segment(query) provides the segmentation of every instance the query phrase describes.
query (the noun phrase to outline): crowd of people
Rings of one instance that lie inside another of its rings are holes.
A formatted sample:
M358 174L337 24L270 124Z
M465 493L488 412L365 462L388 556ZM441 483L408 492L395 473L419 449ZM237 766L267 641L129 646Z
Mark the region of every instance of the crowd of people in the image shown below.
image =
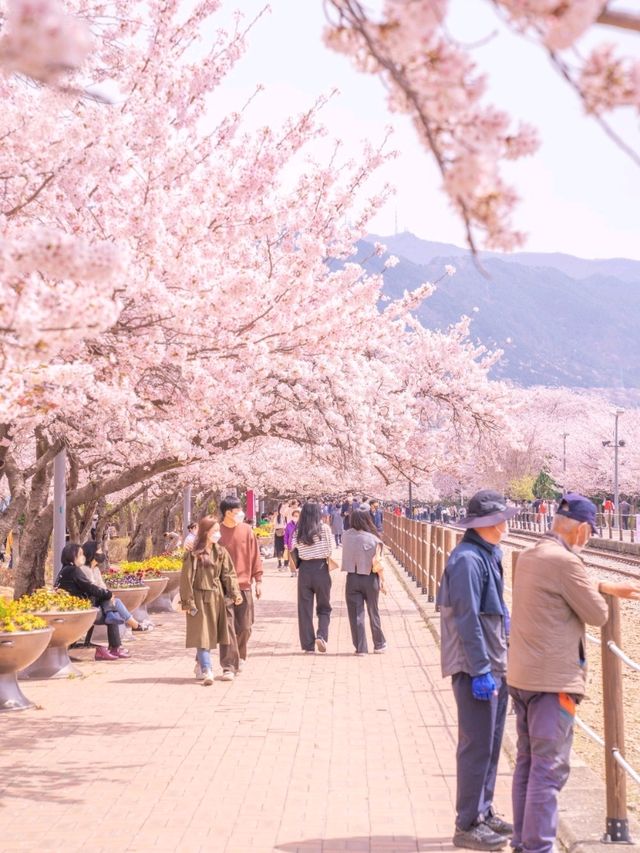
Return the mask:
M450 679L458 716L456 815L453 842L459 848L494 851L510 845L517 853L550 853L554 848L558 818L557 795L567 781L576 707L584 697L586 686L585 625L603 626L609 615L604 595L640 600L640 582L593 582L579 554L596 531L597 507L586 497L572 493L564 495L549 512L549 528L535 545L519 554L511 615L505 602L501 544L509 520L522 511L494 491L477 491L456 521L466 532L448 558L436 599L440 610L442 676ZM379 610L379 595L386 590L383 567L383 514L378 501L348 495L340 501L292 500L259 520L273 532L276 566L297 579L297 616L300 650L305 654L326 654L330 649L332 572L339 567L346 575L345 600L355 656L368 655L367 616L375 655L388 649ZM195 650L194 676L206 687L215 683L212 653L217 651L223 681L233 681L245 667L255 615L254 600L262 596L263 559L254 527L247 523L239 498L227 495L219 504L219 518L209 515L189 525L185 541L179 591L180 605L186 617L186 648ZM56 585L74 595L90 599L100 612L96 623L106 625L109 646L96 648L96 660L116 660L130 656L121 641L121 624L140 632L153 629L151 622L139 623L105 585L101 571L106 558L100 545L92 539L84 544L66 543ZM496 779L509 697L515 710L518 741L512 793L513 825L502 818L494 807Z
M297 607L300 648L305 653L326 653L329 646L329 630L331 618L331 571L338 567L333 553L341 546L340 566L347 575L345 596L355 655L368 654L364 611L368 614L374 653L385 652L386 642L381 625L378 601L380 592L386 590L380 557L382 552L382 516L377 502L366 503L349 496L341 503L299 502L295 500L280 505L271 516L265 514L259 523L272 526L274 538L274 557L280 570L289 570L291 576L297 578ZM233 680L242 669L246 660L254 615L252 588L257 598L261 595L263 569L262 558L253 529L247 524L238 497L227 497L220 503L220 522L209 515L200 521L192 539L186 538L180 590L181 607L187 613L187 647L196 649L196 675L208 687L214 681L210 650L218 648L223 680Z

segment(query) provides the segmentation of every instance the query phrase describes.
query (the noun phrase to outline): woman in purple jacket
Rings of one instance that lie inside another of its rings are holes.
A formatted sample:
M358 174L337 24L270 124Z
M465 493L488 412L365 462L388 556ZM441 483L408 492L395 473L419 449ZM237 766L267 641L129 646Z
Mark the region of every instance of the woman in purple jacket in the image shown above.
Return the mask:
M300 509L294 509L291 516L291 520L287 523L284 534L284 542L288 553L290 554L292 547L292 543L293 535L297 527L300 514ZM297 573L293 568L291 568L292 565L290 561L291 577L295 577Z

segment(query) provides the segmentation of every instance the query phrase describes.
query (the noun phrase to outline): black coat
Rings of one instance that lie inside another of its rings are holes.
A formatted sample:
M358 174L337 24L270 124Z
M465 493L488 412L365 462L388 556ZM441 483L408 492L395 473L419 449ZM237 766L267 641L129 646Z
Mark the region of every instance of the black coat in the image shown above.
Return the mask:
M96 606L102 602L112 598L112 592L96 585L89 580L84 573L81 568L73 564L63 565L56 581L56 586L74 596L87 599L91 599L93 605Z

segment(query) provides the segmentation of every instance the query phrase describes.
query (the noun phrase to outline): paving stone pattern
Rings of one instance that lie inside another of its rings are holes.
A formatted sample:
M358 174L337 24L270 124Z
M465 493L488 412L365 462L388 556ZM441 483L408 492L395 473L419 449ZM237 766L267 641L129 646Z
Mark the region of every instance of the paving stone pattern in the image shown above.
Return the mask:
M440 677L438 647L392 571L386 572L390 592L382 602L382 617L389 648L385 655L354 656L344 602L344 575L333 573L333 611L328 654L303 655L298 648L296 612L296 581L268 564L246 668L233 684L219 681L206 688L194 680L192 653L184 649L184 615L177 613L158 616L158 629L131 642L132 660L96 664L89 652L80 651L82 678L26 683L22 689L41 708L0 716L0 851L20 851L225 851L229 853L363 851L396 853L450 849L453 829L455 714L449 683ZM509 816L510 772L505 762L499 777L497 805Z

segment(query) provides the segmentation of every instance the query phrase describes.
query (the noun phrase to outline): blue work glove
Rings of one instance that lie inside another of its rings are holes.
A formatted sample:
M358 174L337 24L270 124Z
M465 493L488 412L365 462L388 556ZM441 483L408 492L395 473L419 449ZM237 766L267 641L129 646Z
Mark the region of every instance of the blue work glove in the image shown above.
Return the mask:
M472 694L475 699L484 701L488 701L497 689L497 685L491 673L487 673L479 676L472 677Z

